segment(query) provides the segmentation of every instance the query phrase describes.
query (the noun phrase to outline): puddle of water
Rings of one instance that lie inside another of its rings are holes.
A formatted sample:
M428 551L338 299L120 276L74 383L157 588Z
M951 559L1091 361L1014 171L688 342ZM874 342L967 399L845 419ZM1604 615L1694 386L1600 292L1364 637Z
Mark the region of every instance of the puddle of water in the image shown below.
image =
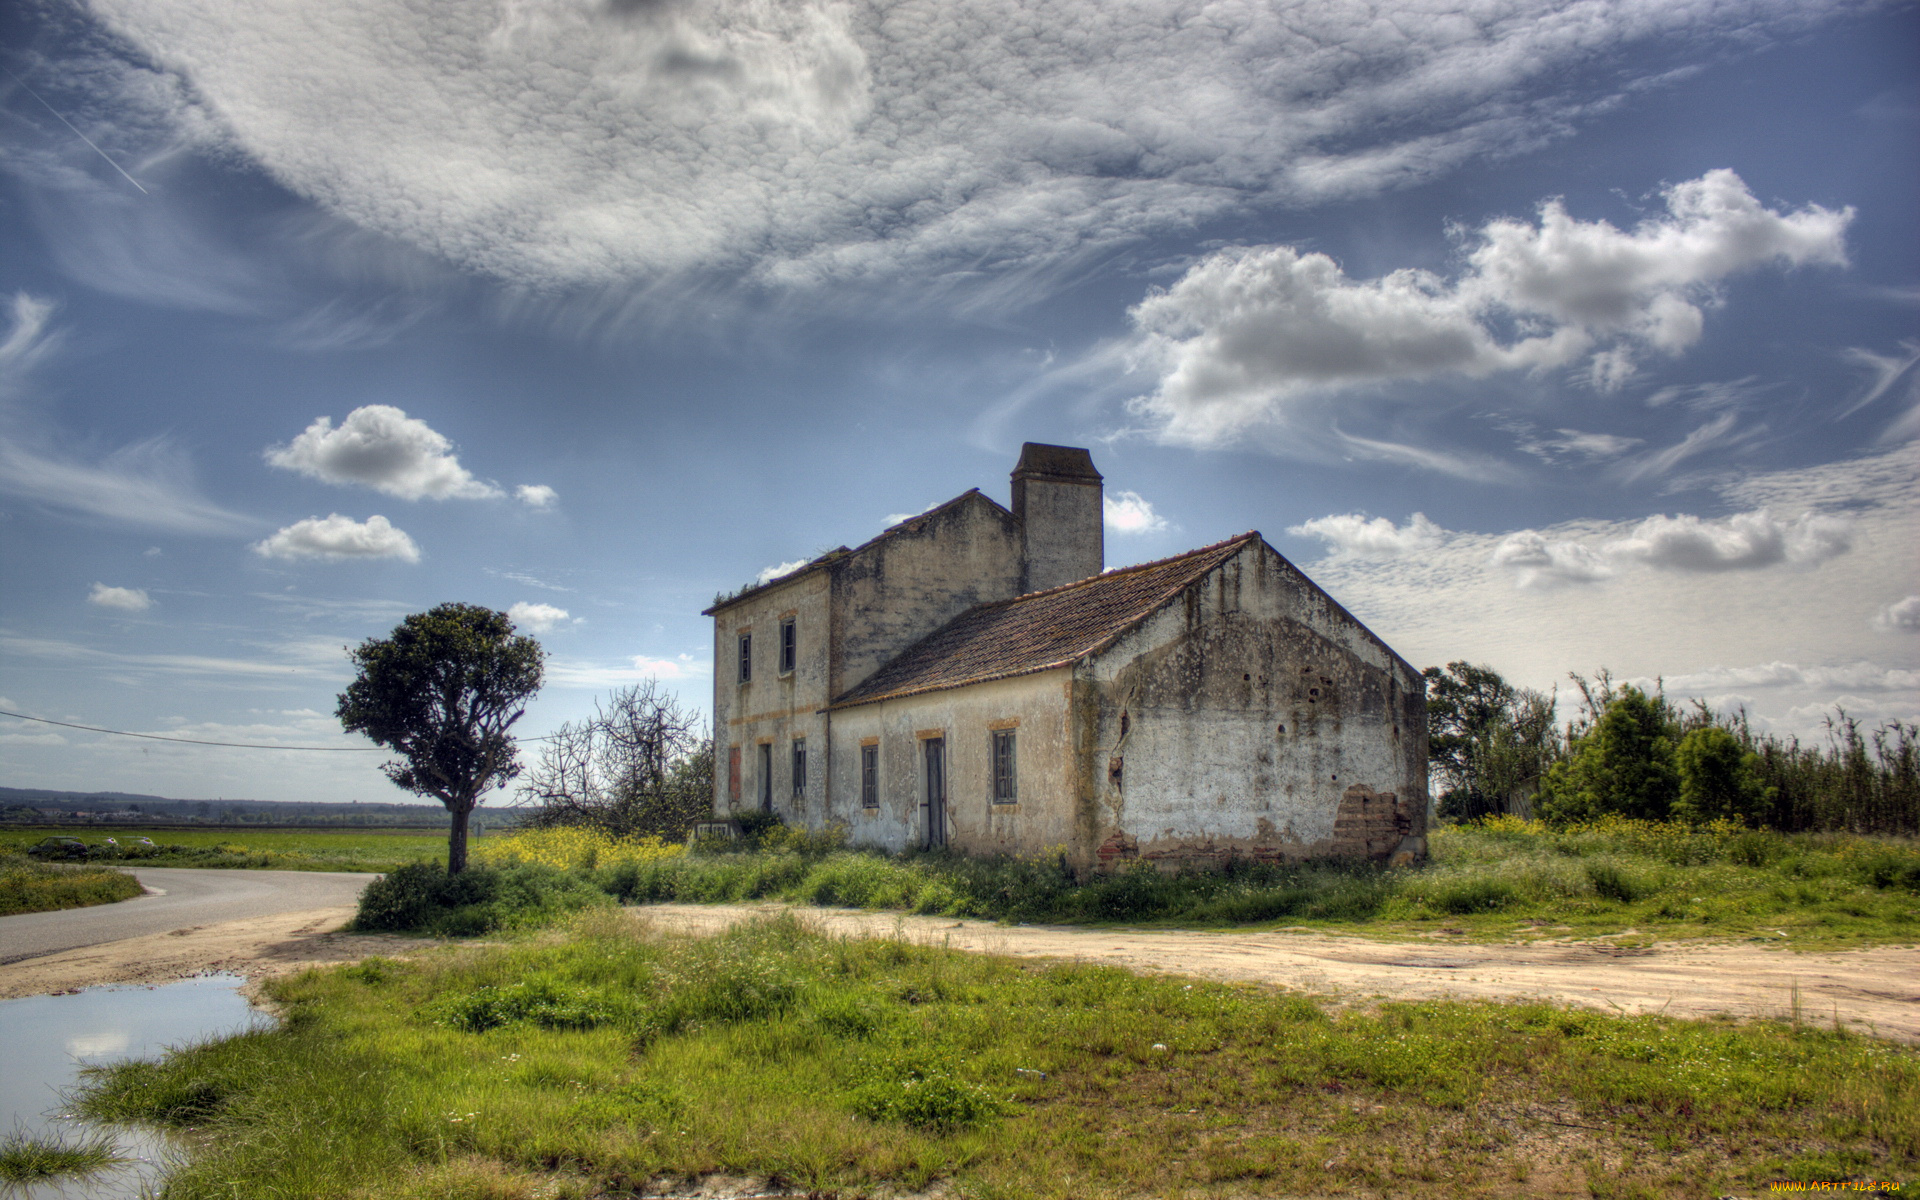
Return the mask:
M77 1084L81 1068L134 1058L157 1058L169 1048L272 1024L272 1017L251 1008L237 990L245 981L236 975L212 975L166 985L98 987L67 995L30 997L0 1001L0 1132L19 1129L36 1134L81 1134L93 1127L64 1117L61 1093ZM123 1200L156 1192L170 1147L163 1134L138 1128L108 1127L122 1155L137 1161L84 1183L0 1186L0 1194L37 1200L81 1196Z

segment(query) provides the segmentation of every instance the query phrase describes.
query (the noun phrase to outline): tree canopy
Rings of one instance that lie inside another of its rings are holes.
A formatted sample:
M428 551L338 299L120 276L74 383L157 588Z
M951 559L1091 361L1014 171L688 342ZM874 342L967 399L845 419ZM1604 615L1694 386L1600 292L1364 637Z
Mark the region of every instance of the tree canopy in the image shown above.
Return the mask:
M338 698L336 714L346 731L359 733L402 756L382 768L393 783L406 790L438 799L453 816L447 871L458 874L466 865L467 818L487 789L504 785L520 773L516 746L508 731L523 714L525 701L539 689L543 678L545 653L533 638L517 634L507 615L481 606L446 602L425 613L410 615L385 638L371 638L348 651L359 675Z

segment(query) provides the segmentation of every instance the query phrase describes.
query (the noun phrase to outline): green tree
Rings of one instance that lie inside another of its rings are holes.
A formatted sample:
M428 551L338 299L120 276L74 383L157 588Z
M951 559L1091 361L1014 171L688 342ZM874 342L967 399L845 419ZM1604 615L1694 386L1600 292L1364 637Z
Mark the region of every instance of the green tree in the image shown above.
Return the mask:
M1557 822L1590 820L1608 813L1659 821L1668 818L1679 793L1679 776L1674 760L1677 725L1663 697L1649 695L1629 685L1614 689L1605 679L1598 699L1581 683L1592 710L1599 708L1599 718L1570 738L1568 756L1548 770L1540 791L1539 810L1542 817Z
M1675 764L1679 779L1679 793L1672 814L1686 820L1703 822L1723 818L1758 824L1771 806L1769 791L1760 781L1760 756L1746 748L1732 732L1717 724L1692 729L1682 738L1675 750Z
M1525 812L1548 765L1557 757L1559 747L1554 718L1555 696L1511 685L1493 669L1456 660L1444 668L1426 668L1430 768L1443 785L1438 806L1441 816L1469 820L1497 812Z
M481 606L447 603L408 617L385 639L369 639L348 652L359 675L339 697L336 714L347 731L360 733L403 757L382 769L399 788L440 800L451 815L447 872L457 874L466 867L468 818L488 788L502 786L520 773L516 746L508 731L542 683L544 652L533 638L517 635L508 616Z

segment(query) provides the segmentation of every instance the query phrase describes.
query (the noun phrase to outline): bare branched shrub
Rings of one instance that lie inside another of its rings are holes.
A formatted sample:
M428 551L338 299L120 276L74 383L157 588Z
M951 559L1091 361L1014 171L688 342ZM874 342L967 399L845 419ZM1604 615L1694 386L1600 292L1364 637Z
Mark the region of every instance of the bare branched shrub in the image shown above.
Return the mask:
M651 835L677 840L686 836L694 823L712 813L712 742L699 715L681 707L673 695L651 680L619 690L597 705L593 717L564 724L545 742L539 761L524 777L518 794L524 822L531 827L586 826L620 837Z

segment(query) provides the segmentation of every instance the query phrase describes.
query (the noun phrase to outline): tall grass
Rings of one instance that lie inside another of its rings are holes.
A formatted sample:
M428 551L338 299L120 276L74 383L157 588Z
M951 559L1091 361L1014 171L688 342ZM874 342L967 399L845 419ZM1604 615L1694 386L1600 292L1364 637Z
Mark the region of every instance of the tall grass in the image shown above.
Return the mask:
M125 872L104 867L66 866L39 863L21 856L0 855L0 916L22 913L59 910L117 902L141 895L144 891L138 881Z
M191 1158L167 1183L168 1197L510 1197L654 1194L708 1173L770 1177L774 1188L852 1195L921 1190L945 1180L954 1195L1004 1197L1380 1193L1427 1196L1506 1196L1531 1172L1587 1171L1587 1185L1654 1197L1749 1191L1771 1178L1900 1177L1920 1166L1920 1056L1912 1048L1783 1021L1736 1024L1572 1012L1537 1004L1423 1003L1331 1010L1298 995L1075 965L1043 965L896 942L827 939L788 917L703 940L635 935L633 923L587 913L568 932L518 944L305 974L267 985L288 1016L282 1026L90 1073L81 1108L94 1117L194 1129Z
M854 850L688 855L625 863L596 873L597 884L624 902L734 902L763 899L1028 922L1130 922L1209 927L1279 922L1408 933L1440 923L1487 935L1612 934L1635 928L1668 937L1787 936L1799 941L1900 940L1920 936L1920 846L1897 840L1822 834L1783 835L1721 822L1701 826L1611 818L1559 829L1509 816L1434 832L1432 861L1416 868L1390 869L1367 863L1270 864L1230 863L1223 868L1165 874L1146 866L1080 881L1057 859L979 859L933 854L897 856Z

